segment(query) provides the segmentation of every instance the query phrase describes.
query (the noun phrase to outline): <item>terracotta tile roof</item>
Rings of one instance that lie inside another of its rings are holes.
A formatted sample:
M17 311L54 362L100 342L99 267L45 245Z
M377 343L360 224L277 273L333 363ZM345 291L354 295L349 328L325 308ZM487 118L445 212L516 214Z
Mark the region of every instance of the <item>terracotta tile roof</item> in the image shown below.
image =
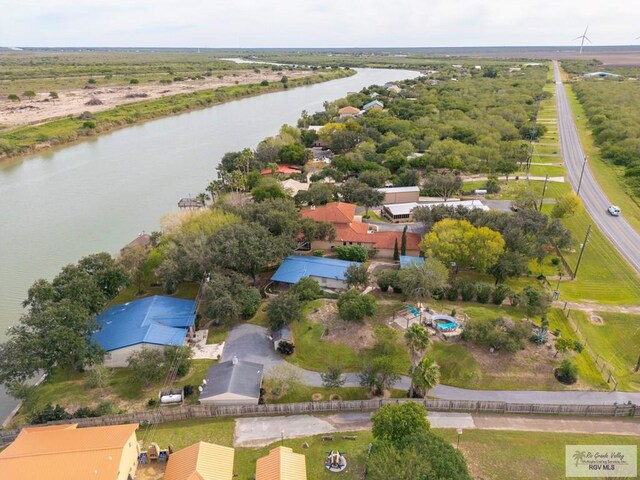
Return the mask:
M356 208L355 204L340 202L332 202L325 205L301 210L301 215L306 218L310 218L317 222L327 222L335 224L345 224L353 222Z
M233 476L234 448L222 446L205 442L199 442L176 452L171 454L163 480L232 480Z
M299 173L302 171L299 169L295 168L284 165L279 165L277 169L273 170L268 168L263 169L261 172L262 175L270 175L275 173L280 174L294 174Z
M341 242L366 243L377 249L393 249L397 238L399 248L401 244L402 232L386 231L368 233L368 225L364 223L353 222L345 225L334 225L336 232L336 241ZM420 235L408 232L407 235L407 250L414 251L419 251Z
M348 106L341 108L338 110L338 114L343 115L356 115L360 113L360 109L351 106Z
M117 479L122 455L125 448L135 448L137 457L137 443L135 434L138 424L83 428L78 429L76 424L71 425L24 428L13 443L0 453L0 478L28 480L45 478L51 480ZM129 441L132 445L126 445Z
M271 450L267 456L258 459L256 465L256 473L255 480L307 480L306 470L305 455L294 453L292 449L287 447L278 447Z

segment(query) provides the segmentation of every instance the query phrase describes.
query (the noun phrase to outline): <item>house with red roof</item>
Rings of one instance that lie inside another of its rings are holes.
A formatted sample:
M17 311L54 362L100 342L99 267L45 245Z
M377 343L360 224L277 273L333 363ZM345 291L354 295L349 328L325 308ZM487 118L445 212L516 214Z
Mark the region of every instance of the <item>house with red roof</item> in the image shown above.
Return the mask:
M379 231L377 225L363 223L360 217L355 215L356 205L342 202L333 202L326 205L301 210L302 217L309 218L317 222L327 222L333 224L336 234L334 241L327 240L313 240L310 247L314 250L329 250L341 245L360 245L368 249L377 249L377 257L388 258L393 258L394 248L396 241L399 249L401 245L402 232L396 231ZM421 235L407 232L407 239L406 254L416 256L420 254L419 244Z
M289 175L301 173L301 169L292 167L285 165L278 165L277 169L264 168L261 172L262 175L270 175L274 174Z

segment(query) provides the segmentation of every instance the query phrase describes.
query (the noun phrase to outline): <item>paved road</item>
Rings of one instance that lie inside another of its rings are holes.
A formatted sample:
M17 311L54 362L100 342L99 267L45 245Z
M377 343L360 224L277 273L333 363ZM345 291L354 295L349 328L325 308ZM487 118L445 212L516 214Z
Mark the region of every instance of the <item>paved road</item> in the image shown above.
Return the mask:
M594 178L587 163L581 185L580 194L587 211L597 226L635 270L640 273L640 236L624 218L624 211L620 217L612 217L605 211L611 203ZM572 111L560 75L558 62L554 61L558 115L558 123L562 152L569 179L575 190L577 189L585 155L580 142Z
M442 399L451 400L492 401L501 401L511 403L563 404L586 405L598 405L602 404L612 405L616 403L621 404L631 402L640 405L640 392L604 392L582 391L519 391L471 390L443 385L439 385L429 391L427 395Z

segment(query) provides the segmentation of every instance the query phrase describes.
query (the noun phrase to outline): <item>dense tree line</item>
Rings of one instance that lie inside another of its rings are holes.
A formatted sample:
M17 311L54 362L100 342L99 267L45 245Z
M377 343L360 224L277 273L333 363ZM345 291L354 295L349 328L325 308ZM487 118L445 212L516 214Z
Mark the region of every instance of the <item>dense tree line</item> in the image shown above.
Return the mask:
M95 316L131 279L128 271L107 253L99 253L82 258L78 263L65 266L52 281L40 279L29 288L27 299L23 302L26 312L17 324L8 330L8 340L0 345L0 382L14 389L41 370L47 374L57 367L79 371L93 364L101 362L103 353L99 346L90 339L96 329Z
M602 81L596 80L579 82L573 85L574 91L587 113L589 125L592 130L595 142L600 148L602 158L615 165L624 167L624 179L634 197L640 198L640 113L637 106L640 101L640 85L636 82L621 82L609 79Z

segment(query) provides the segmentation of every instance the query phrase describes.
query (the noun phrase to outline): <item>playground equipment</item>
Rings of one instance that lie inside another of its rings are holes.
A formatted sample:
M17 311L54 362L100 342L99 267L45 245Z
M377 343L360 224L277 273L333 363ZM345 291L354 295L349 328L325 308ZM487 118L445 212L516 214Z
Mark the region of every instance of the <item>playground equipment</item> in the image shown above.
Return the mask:
M347 465L347 461L342 453L338 451L331 451L327 453L325 460L325 468L331 472L336 473L341 472L346 469Z

